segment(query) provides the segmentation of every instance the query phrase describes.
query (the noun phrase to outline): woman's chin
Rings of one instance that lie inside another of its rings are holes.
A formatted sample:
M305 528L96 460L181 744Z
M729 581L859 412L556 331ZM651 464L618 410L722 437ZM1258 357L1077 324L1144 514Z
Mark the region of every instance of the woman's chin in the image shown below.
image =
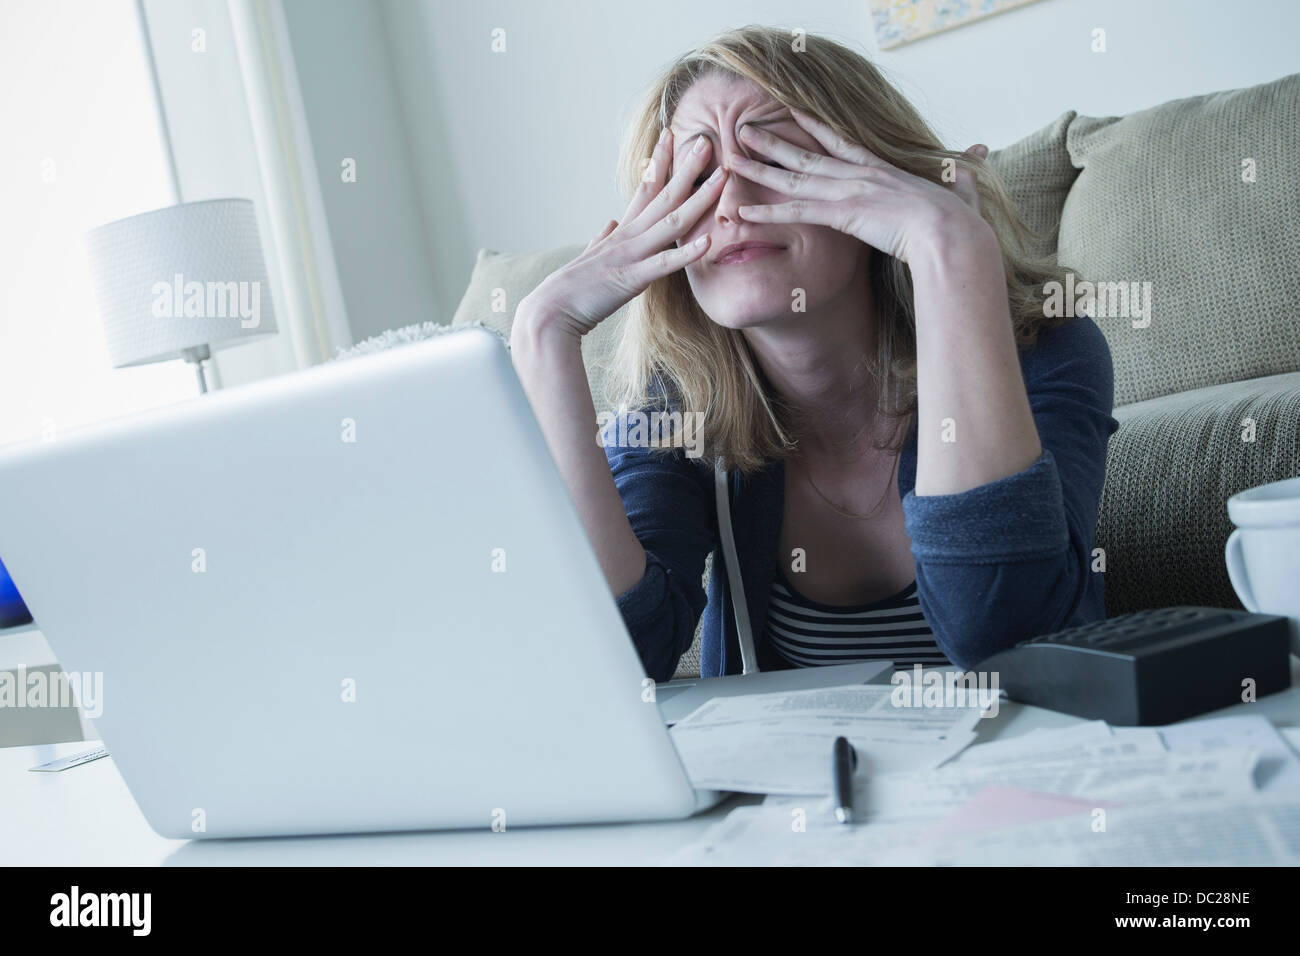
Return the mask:
M785 302L778 306L770 305L745 309L730 308L715 311L705 310L711 321L724 328L738 330L757 327L787 320L793 316Z

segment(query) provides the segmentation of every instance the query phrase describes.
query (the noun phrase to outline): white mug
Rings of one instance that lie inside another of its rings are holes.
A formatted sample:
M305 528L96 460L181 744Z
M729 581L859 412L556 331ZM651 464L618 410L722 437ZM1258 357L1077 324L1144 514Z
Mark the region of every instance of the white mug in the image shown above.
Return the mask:
M1290 617L1291 652L1300 657L1300 476L1251 488L1229 498L1227 502L1228 515L1236 527L1227 540L1225 554L1230 581L1241 602L1250 611Z

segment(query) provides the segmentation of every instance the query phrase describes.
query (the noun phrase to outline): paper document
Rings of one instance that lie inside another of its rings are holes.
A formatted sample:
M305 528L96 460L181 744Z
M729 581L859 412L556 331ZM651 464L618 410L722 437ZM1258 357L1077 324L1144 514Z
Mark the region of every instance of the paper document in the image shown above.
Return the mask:
M1276 728L1285 741L1289 744L1291 748L1296 755L1300 755L1300 728L1292 727L1284 727L1282 728Z
M1113 805L1109 802L1027 790L996 784L984 788L977 794L939 820L928 834L931 841L967 836L987 830L1027 824L1090 812L1097 807L1109 808Z
M957 816L947 824L917 821L855 825L807 825L813 817L807 808L758 806L737 808L698 841L664 861L669 865L1013 865L1017 866L1078 865L1146 866L1161 865L1300 865L1300 797L1293 791L1210 800L1191 800L1174 804L1154 803L1105 808L1048 797L1049 811L1042 799L1020 793L1013 798L1022 807L1033 807L1032 820L1021 824L974 828ZM985 800L1007 800L1007 788Z
M678 851L662 863L667 866L717 865L722 866L773 866L868 865L893 853L901 847L921 845L927 824L909 823L819 827L815 829L800 829L810 810L802 807L775 810L765 806L738 807L706 832L700 840Z
M830 792L830 757L833 738L845 735L857 750L859 772L867 775L937 766L969 745L976 735L973 730L983 711L977 707L895 707L890 686L858 685L711 700L672 727L671 736L695 787L760 793L825 794Z
M1220 800L1195 800L1171 804L1140 804L1106 811L1103 820L1092 811L1048 821L988 830L960 839L945 839L921 848L919 854L907 854L906 862L927 865L969 865L1020 866L1049 864L1075 866L1300 865L1300 799L1293 791ZM903 855L895 851L880 862L902 862Z
M1254 748L1261 752L1255 771L1255 782L1260 791L1300 788L1300 761L1279 732L1265 716L1247 715L1188 721L1159 728L1159 732L1166 746L1172 751L1213 753Z
M1092 754L1068 760L1031 763L966 765L960 762L933 770L885 774L874 777L854 775L854 815L863 822L934 820L957 809L991 787L1009 787L1028 792L1082 799L1092 806L1132 803L1240 797L1254 793L1252 773L1259 751L1251 749L1216 754L1170 753L1124 756ZM788 807L800 804L797 796L769 796L763 805ZM819 812L815 823L832 821L829 802L812 804Z
M1090 754L1117 755L1162 754L1166 748L1156 730L1137 727L1137 733L1129 733L1123 728L1117 735L1102 719L1052 730L1041 729L1016 737L998 740L974 746L963 752L953 763L957 766L967 766L977 763L996 763L1005 765L1071 759Z
M826 794L771 794L761 806L740 807L669 861L680 864L776 865L1196 865L1294 864L1300 861L1300 787L1257 791L1258 767L1267 759L1275 765L1270 780L1287 779L1294 756L1274 728L1253 717L1193 722L1162 728L1111 728L1099 720L972 746L944 765L854 775L854 825L839 825Z

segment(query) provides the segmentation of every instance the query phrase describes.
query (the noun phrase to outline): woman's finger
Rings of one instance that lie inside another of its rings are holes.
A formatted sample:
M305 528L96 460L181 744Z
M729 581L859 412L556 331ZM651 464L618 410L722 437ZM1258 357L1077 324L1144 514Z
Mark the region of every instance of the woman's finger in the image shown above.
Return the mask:
M603 230L588 243L585 251L591 249L591 247L605 238L617 227L619 221L611 219L606 225Z
M622 219L622 223L631 224L661 191L667 172L671 165L673 135L671 129L665 128L645 165L640 182Z
M843 220L847 210L844 203L833 201L821 201L801 199L783 203L747 205L739 207L738 212L745 221L752 222L785 223L804 223L827 226L838 229L844 228Z
M706 233L686 245L666 248L649 257L635 262L623 267L622 271L631 287L643 289L653 282L678 271L705 255L710 245L710 235Z
M777 168L740 156L733 156L729 164L734 172L744 178L792 197L828 200L845 199L860 193L864 167L855 167L856 179L831 178L804 171Z
M829 155L852 164L869 166L892 167L889 163L877 156L864 146L842 137L826 123L809 114L791 107L790 111L796 122L819 142Z
M789 170L840 179L846 179L861 175L863 166L800 147L768 131L751 124L744 124L739 131L740 139L751 149L780 163Z
M643 258L653 254L692 230L702 215L717 202L729 175L728 170L719 166L701 186L681 205L665 214L656 224L628 244L629 251L635 258Z
M624 232L630 236L641 235L684 202L694 191L693 183L708 164L712 151L712 143L706 136L700 135L683 144L673 168L673 174L653 198L633 220L624 219Z

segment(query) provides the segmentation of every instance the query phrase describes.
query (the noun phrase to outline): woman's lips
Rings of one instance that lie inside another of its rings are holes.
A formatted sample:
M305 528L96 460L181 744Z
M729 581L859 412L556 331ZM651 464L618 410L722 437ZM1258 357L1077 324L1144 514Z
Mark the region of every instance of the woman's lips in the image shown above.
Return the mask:
M738 248L725 250L715 261L715 265L727 265L744 263L760 257L779 252L784 251L784 247L772 244L744 244Z

